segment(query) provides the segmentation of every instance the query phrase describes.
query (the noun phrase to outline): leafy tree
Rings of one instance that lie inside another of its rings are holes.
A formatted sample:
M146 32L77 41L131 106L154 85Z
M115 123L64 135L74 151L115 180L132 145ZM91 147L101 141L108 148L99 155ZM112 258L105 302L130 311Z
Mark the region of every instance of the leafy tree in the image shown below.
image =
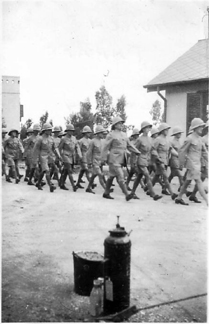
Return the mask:
M115 112L116 115L121 117L125 122L127 118L127 117L125 109L126 103L126 99L124 95L122 95L118 100L116 105Z
M27 119L25 123L26 124L21 124L20 137L21 140L25 139L27 136L27 129L30 128L33 123L32 119Z
M49 122L50 123L53 128L53 122L51 118Z
M153 104L151 110L149 112L152 117L153 124L156 125L157 125L162 122L163 118L162 120L163 115L162 117L162 111L161 104L159 100L156 100Z
M41 129L46 122L47 122L48 117L49 115L47 110L40 118L40 122L39 122L41 127Z
M27 119L24 126L26 127L26 129L30 128L33 123L32 119Z
M82 131L83 127L87 125L92 129L93 129L94 116L92 112L91 111L91 104L88 98L83 102L80 102L80 112L71 114L67 117L64 118L65 120L66 125L71 124L73 124L75 128L75 135L78 139L82 137Z
M96 109L96 113L94 122L97 124L101 124L105 127L107 127L111 124L112 118L115 114L115 110L112 106L112 98L111 96L106 89L105 86L101 86L101 88L97 91L95 95L97 104Z
M2 128L6 128L7 126L6 121L5 123L5 119L2 115Z

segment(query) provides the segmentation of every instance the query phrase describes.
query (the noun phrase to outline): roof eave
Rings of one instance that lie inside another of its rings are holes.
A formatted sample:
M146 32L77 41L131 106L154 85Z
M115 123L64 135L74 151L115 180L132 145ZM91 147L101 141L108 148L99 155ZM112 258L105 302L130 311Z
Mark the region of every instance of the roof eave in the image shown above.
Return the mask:
M180 81L172 82L157 84L149 84L142 86L147 89L147 92L152 92L157 91L158 87L159 89L160 90L166 90L166 88L171 86L176 85L174 86L181 85L190 84L195 82L199 82L208 81L209 83L209 77L205 77L207 78L196 79L194 80Z

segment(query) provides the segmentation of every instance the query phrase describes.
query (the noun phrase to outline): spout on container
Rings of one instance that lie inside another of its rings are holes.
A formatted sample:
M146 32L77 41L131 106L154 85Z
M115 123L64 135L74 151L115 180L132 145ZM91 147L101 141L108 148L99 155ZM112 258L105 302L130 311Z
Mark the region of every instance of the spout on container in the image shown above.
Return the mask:
M129 236L130 236L130 235L133 230L131 230L126 234Z

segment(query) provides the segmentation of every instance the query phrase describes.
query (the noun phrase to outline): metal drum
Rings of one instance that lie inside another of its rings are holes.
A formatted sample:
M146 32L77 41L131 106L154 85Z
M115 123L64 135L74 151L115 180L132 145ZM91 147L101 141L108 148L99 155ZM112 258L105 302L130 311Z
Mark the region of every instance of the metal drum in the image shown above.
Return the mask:
M119 222L119 215L118 220L116 228L110 231L110 235L105 239L104 244L104 257L106 261L105 264L105 275L104 298L104 313L113 313L121 311L130 306L130 272L131 250L131 242L129 238L129 234L125 231L124 227L120 227Z

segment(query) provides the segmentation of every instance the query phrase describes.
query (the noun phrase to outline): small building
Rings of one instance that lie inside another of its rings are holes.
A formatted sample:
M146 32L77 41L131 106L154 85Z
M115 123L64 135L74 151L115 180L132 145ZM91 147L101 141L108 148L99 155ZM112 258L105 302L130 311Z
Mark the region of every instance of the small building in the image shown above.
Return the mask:
M16 76L2 76L2 116L4 119L7 129L9 130L13 128L20 130L20 127L21 117L23 117L23 105L20 104L20 78Z
M199 117L206 121L208 112L209 80L209 42L208 38L203 40L200 40L191 48L146 85L144 85L148 92L156 91L164 101L164 120L172 127L177 126L181 127L185 134L187 133L192 119L196 117ZM165 91L165 96L162 95L161 91Z

